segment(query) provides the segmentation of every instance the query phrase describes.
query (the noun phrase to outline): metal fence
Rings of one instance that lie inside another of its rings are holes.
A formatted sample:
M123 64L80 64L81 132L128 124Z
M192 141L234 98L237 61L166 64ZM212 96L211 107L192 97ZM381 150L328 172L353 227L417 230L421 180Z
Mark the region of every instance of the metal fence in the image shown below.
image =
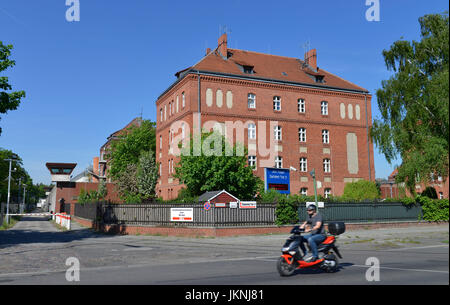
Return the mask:
M219 208L212 207L206 211L203 204L179 204L175 203L165 204L112 204L98 203L96 204L75 205L74 215L82 218L99 221L103 224L149 225L168 226L185 226L208 227L250 226L257 226L274 225L276 204L259 204L257 209L247 209L231 208L227 206ZM192 221L178 222L172 221L171 216L171 210L175 208L185 208L192 209Z
M319 208L319 211L327 222L332 221L342 221L350 223L371 222L407 221L416 221L422 218L422 207L419 205L414 205L406 206L402 203L390 202L356 203L348 202L350 203L325 203L325 208ZM299 219L304 219L307 217L306 204L299 204Z
M276 224L277 203L258 203L256 208L230 208L228 204L224 207L212 207L206 211L203 204L154 203L150 204L120 204L98 203L95 204L76 204L74 211L75 216L95 221L97 224L108 225L114 224L129 225L179 226L190 227L231 227L254 226L270 226ZM416 221L420 219L422 214L421 206L415 205L407 207L401 203L325 203L325 207L318 210L323 216L326 222L333 221L344 221L348 223L367 222L408 221ZM180 222L171 220L171 210L175 208L188 208L192 213L192 220ZM298 209L298 219L293 219L292 223L305 220L307 216L305 203L297 203L293 209Z

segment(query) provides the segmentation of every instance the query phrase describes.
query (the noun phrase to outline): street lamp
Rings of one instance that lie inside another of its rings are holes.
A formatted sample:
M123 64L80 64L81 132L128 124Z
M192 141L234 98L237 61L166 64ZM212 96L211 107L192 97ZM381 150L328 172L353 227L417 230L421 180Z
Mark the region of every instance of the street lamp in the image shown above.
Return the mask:
M17 161L18 157L16 154L12 154L10 158L8 159L4 159L4 161L9 161L9 167L8 186L8 191L7 200L7 204L6 219L8 225L9 223L9 212L10 194L10 187L11 177L12 165L12 161Z
M314 182L314 186L315 202L317 208L318 205L317 193L316 180L315 171L314 167L310 173L309 173L312 177Z

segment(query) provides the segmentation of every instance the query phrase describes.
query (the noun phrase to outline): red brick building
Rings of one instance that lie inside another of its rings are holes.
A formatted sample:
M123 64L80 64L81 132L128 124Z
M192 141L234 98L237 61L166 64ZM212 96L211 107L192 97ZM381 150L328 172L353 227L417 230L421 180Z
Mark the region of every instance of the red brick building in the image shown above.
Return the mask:
M173 177L175 165L180 158L174 154L179 139L199 130L198 125L204 129L218 128L230 136L230 131L223 128L226 122L236 127L231 133L234 142L243 142L249 151L249 164L255 167L255 174L264 179L264 167L291 168L291 193L314 194L313 181L309 173L314 167L318 183L318 193L324 195L342 195L345 183L364 179L373 181L375 177L373 155L373 145L367 134L372 122L371 107L371 96L367 90L326 71L319 67L316 49L306 52L304 60L249 51L227 48L227 34L219 38L217 49L208 51L201 60L192 66L176 73L177 80L164 91L156 101L157 113L157 161L160 165L160 180L155 192L164 199L174 199L183 186ZM238 140L238 134L243 132L243 139Z
M119 139L123 135L132 127L140 127L142 123L142 118L140 117L135 118L124 127L121 129L113 133L108 137L106 142L101 146L100 151L100 157L94 157L93 162L93 167L96 179L106 179L106 181L112 183L111 179L108 175L108 170L109 168L107 156L109 148L110 148L112 141Z
M401 198L406 196L411 197L412 196L410 192L404 183L396 183L395 179L398 173L398 169L395 169L388 178L386 182L381 183L380 188L381 194L381 198ZM432 175L430 175L431 181L427 183L419 183L415 185L415 192L418 194L424 192L427 187L431 187L435 189L436 193L438 199L449 199L449 181L448 177L443 177Z

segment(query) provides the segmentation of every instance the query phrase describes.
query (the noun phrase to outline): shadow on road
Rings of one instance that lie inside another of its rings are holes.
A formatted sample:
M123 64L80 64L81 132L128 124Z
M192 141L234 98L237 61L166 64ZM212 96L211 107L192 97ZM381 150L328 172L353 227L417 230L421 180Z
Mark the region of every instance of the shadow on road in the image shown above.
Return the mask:
M49 231L45 230L45 226L43 226L41 231L38 223L35 226L31 223L30 228L17 228L17 223L14 228L0 232L0 249L2 249L20 244L31 244L40 243L44 244L51 243L66 243L86 239L104 239L113 237L113 235L102 234L96 233L93 229L85 228L68 231ZM32 222L47 222L47 219L28 217L21 220L22 221ZM53 225L49 223L47 228L51 228Z
M299 269L295 271L294 275L298 275L303 274L303 275L312 274L316 274L325 273L327 272L319 268L307 268L305 269ZM340 263L336 271L332 273L337 273L344 269L346 268L344 267L349 267L355 265L352 263Z

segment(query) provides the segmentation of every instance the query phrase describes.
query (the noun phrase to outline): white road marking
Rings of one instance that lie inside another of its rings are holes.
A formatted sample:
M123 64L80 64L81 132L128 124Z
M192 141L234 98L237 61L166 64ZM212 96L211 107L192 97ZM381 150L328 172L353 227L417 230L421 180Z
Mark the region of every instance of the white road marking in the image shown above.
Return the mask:
M449 273L449 271L434 270L420 269L410 269L404 268L386 267L381 266L378 268L383 269L394 270L405 271L424 272L443 273ZM361 265L352 265L349 267L359 267L368 268L373 266Z
M399 251L408 250L423 249L434 248L447 247L448 249L449 245L431 245L431 246L413 247L404 248L400 248L385 250L386 251Z

